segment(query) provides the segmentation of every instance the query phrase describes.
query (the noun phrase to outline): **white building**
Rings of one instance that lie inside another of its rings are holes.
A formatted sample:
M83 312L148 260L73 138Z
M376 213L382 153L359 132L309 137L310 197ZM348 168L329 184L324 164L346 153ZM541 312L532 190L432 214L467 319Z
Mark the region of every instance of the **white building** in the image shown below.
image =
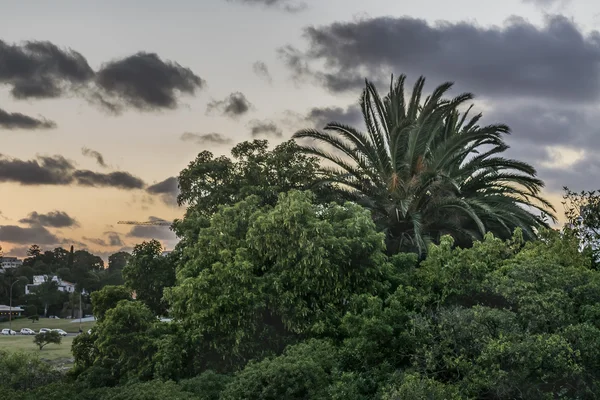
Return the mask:
M35 291L36 287L47 281L53 281L57 283L58 290L62 292L73 293L75 290L75 284L62 280L56 276L41 275L33 276L33 284L26 285L25 290L25 294L29 294Z
M0 268L3 270L20 267L23 265L23 261L19 259L16 257L0 257Z

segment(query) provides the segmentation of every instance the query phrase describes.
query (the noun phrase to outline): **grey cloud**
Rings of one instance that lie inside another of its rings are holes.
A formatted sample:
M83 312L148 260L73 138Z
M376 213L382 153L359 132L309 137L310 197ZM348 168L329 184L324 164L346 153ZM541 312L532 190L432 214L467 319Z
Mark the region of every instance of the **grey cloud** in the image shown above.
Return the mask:
M232 140L219 133L213 133L201 134L186 132L181 135L180 140L185 141L189 141L194 142L197 144L205 145L206 144L215 144L220 145L227 144L231 144Z
M116 232L109 231L104 233L107 239L99 238L95 238L83 237L83 239L91 243L95 244L99 246L105 247L124 246L124 243L121 238L119 234Z
M83 155L86 156L93 158L96 160L97 164L101 166L106 168L107 166L104 159L103 155L97 151L84 147L81 150Z
M260 136L282 137L282 131L274 122L270 121L266 121L252 120L249 125L250 125L250 132L253 137Z
M176 236L169 226L152 226L154 225L143 226L134 226L126 236L130 237L151 239L166 240L176 240ZM152 221L165 221L164 219L152 216L147 220Z
M283 10L287 12L294 13L302 11L306 9L307 7L306 3L301 1L295 0L228 0L226 1L234 2L251 5L261 5L265 7L270 7L277 8Z
M36 225L28 227L21 227L14 225L5 225L0 227L0 241L16 244L30 244L34 243L42 245L53 244L59 243L61 240L55 235L50 232L44 227L40 225Z
M142 189L145 185L144 181L139 178L134 176L127 172L119 171L104 174L88 170L75 170L72 174L77 183L82 186L105 187L111 187L123 189Z
M164 203L171 206L178 206L177 201L177 197L180 192L177 177L170 177L149 187L145 190L150 194L159 195Z
M18 45L10 45L0 40L0 84L11 86L11 94L17 99L36 98L52 98L61 96L69 86L84 84L91 79L94 73L84 57L78 52L68 49L61 49L57 46L47 41L31 41Z
M44 118L39 119L28 116L21 113L10 113L0 108L0 128L9 129L9 130L20 129L34 130L39 129L51 129L56 128L56 123Z
M345 108L333 106L331 107L314 107L307 113L306 120L314 123L316 128L319 129L323 128L327 123L335 122L355 127L362 129L364 125L362 114L359 105L351 105Z
M178 105L178 93L194 94L205 85L204 81L189 69L170 61L163 61L157 54L140 52L131 56L105 64L97 73L95 81L107 96L123 105L130 106L139 110L146 111L161 109L175 109Z
M326 26L305 28L305 36L308 41L308 48L304 53L290 46L279 49L280 53L297 78L316 79L330 90L335 92L362 87L364 76L376 81L382 80L389 82L389 72L424 75L432 79L458 81L461 87L485 96L518 96L553 98L562 101L586 101L598 99L600 92L600 35L597 31L585 34L568 18L561 16L547 17L544 26L538 27L520 18L512 17L501 27L481 27L464 22L455 23L445 22L433 25L422 19L383 17L346 22L337 22ZM321 70L312 66L316 63L325 67Z
M253 72L258 76L266 81L271 84L273 81L272 77L269 71L267 66L265 62L260 61L256 61L253 65Z
M528 3L536 5L536 6L545 7L551 6L555 4L565 4L569 2L571 0L522 0L523 3Z
M207 113L217 110L224 115L232 118L236 118L248 112L252 106L243 93L239 92L232 93L223 100L219 101L212 101L208 103L207 108Z
M123 189L139 189L145 186L142 180L126 172L118 171L105 174L87 170L77 170L72 162L61 156L38 156L32 160L22 160L5 156L0 153L0 182L14 182L23 185L69 185L74 184L82 186L107 187L113 187Z
M29 214L27 218L20 219L18 222L31 225L39 225L47 227L61 228L66 227L75 227L79 226L78 221L74 218L68 215L65 211L52 211L45 214L40 214L34 211Z

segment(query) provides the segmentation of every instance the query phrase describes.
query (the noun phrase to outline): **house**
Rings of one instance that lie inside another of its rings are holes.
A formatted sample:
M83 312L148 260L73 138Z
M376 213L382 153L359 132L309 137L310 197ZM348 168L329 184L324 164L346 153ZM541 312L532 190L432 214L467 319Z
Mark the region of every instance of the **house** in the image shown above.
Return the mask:
M12 315L14 317L19 317L24 311L25 310L19 307L12 307L12 309L8 306L4 305L0 305L0 317L4 316L8 316L11 311L12 311Z
M62 280L57 276L39 275L35 275L37 276L33 276L33 284L29 284L25 286L25 294L29 294L35 291L36 287L47 281L52 281L56 282L58 290L62 292L72 293L75 292L75 284Z
M23 265L23 261L19 259L16 257L0 257L0 268L3 270L20 267Z

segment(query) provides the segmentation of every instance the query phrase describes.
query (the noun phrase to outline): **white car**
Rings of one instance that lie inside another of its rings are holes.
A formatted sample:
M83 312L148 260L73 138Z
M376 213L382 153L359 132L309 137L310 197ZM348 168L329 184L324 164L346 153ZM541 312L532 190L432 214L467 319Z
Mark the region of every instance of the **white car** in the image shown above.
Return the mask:
M27 328L23 328L20 330L20 334L23 335L35 335L35 331L31 329Z
M65 330L59 329L53 329L52 331L58 332L60 336L67 336L67 332L63 331Z
M16 332L14 330L8 329L2 329L1 334L4 335L16 335Z
M49 332L52 330L48 328L41 328L38 333L44 333Z

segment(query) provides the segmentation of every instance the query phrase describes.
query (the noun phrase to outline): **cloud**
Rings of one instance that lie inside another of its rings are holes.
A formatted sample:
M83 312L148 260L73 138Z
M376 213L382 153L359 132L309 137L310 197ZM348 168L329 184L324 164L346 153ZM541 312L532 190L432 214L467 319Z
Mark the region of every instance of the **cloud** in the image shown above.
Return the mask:
M81 150L83 155L86 156L93 158L96 160L97 164L101 166L106 168L107 166L104 159L103 155L97 151L84 147Z
M137 225L139 226L134 226L126 236L129 237L151 239L166 240L171 241L176 240L176 236L169 226ZM152 221L165 221L164 219L152 216L147 220Z
M214 100L208 103L207 108L207 114L214 110L218 111L225 116L236 118L248 112L252 106L243 93L239 92L232 93L223 100L219 101Z
M48 41L30 41L17 45L10 45L0 40L0 59L2 63L0 67L0 84L8 85L11 89L10 93L16 99L41 98L55 98L60 96L67 90L85 83L93 77L94 73L84 57L79 53L70 49L62 49Z
M62 228L67 227L75 227L79 226L78 221L74 218L68 215L65 211L52 211L46 214L40 214L34 211L29 214L27 218L20 219L18 222L31 225L40 225L46 227Z
M171 206L178 206L177 201L177 197L180 192L177 177L170 177L149 187L145 190L150 194L159 195L164 203Z
M569 0L522 0L523 3L529 3L544 8L551 6L555 4L559 4L563 5L571 1Z
M306 116L306 120L313 123L317 129L321 129L327 124L331 122L335 122L351 126L362 129L364 125L362 113L358 105L351 105L345 108L333 106L331 107L315 107L309 110Z
M294 0L228 0L226 1L234 2L251 5L261 5L265 7L270 7L277 8L290 13L294 13L299 12L304 10L308 7L305 2Z
M106 247L124 246L124 242L122 240L118 232L108 231L110 232L104 232L106 239L99 238L95 238L83 237L83 239L91 243L95 244L99 246Z
M40 225L36 225L28 227L21 227L14 225L5 225L0 227L0 241L15 244L33 244L33 243L41 245L56 244L62 241L57 236L53 234L44 227Z
M270 121L266 121L252 120L249 125L250 125L250 132L253 137L260 136L269 136L278 138L282 136L282 131L274 122Z
M139 178L134 176L127 172L119 171L104 174L88 170L76 170L72 174L77 183L82 186L103 187L111 187L123 189L142 189L145 185L144 181Z
M256 61L253 65L253 71L255 74L269 83L272 84L273 80L271 75L266 64L267 63L265 63L261 61Z
M205 145L206 144L215 144L220 145L227 144L231 144L232 140L219 133L213 133L201 134L186 132L181 135L180 140L185 141L189 141L194 142L197 144Z
M175 109L179 104L178 95L183 93L193 95L205 85L204 81L189 69L170 61L163 61L157 54L140 52L134 55L118 60L107 63L97 72L95 80L97 85L110 100L105 100L104 95L99 98L118 110L121 106L129 106L142 111L150 111L160 109Z
M119 171L104 174L88 170L82 170L76 169L73 163L62 156L38 156L32 160L22 160L5 156L0 153L0 182L14 182L23 185L69 185L73 184L82 186L105 187L112 187L122 189L142 189L146 184L139 178L134 176L127 172Z
M39 129L51 129L56 128L56 123L44 118L38 119L19 113L10 113L0 108L0 128L9 129L9 130L20 129L34 130Z
M552 98L558 101L584 102L600 98L600 33L584 34L574 22L563 16L549 16L540 28L518 17L512 17L501 27L481 27L465 22L442 22L431 24L424 20L407 17L382 17L345 22L336 22L329 25L305 28L304 32L308 42L307 50L303 52L291 46L279 48L280 54L297 79L314 79L334 93L363 87L365 77L389 84L389 73L404 73L415 78L422 74L431 79L457 81L461 88L488 96L511 98L517 96ZM324 65L320 69L314 65Z

